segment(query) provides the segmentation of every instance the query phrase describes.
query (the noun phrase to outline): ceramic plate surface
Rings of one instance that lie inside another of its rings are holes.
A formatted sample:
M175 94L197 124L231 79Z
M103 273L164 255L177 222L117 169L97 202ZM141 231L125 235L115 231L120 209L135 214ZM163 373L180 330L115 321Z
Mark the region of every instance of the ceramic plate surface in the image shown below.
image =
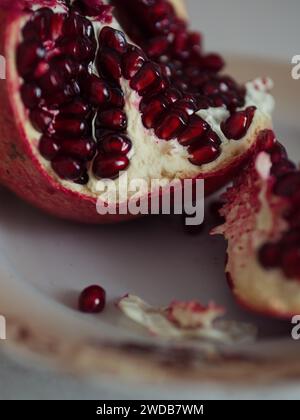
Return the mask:
M193 237L184 233L179 217L150 217L126 224L111 226L83 226L54 219L25 204L6 190L0 189L0 313L7 318L7 340L1 343L1 347L21 360L30 359L34 365L50 366L98 380L105 374L112 380L137 381L142 384L162 382L171 384L200 386L203 381L210 381L217 385L226 382L238 387L242 383L255 386L260 382L279 381L283 379L300 381L299 343L291 339L292 324L257 317L239 308L233 299L224 278L224 259L226 246L221 238L208 236L208 231L213 225L208 212L206 233ZM259 335L257 343L232 346L215 355L185 343L164 342L151 336L147 331L125 318L113 303L127 293L136 294L156 306L164 306L174 299L186 300L197 299L204 303L213 300L227 308L229 319L250 322L258 327ZM230 71L243 81L257 75L270 75L275 82L274 94L277 100L275 127L295 161L300 160L300 83L292 80L290 67L280 63L239 57L230 59ZM106 289L109 299L107 310L99 316L86 316L75 310L78 294L83 288L97 282Z

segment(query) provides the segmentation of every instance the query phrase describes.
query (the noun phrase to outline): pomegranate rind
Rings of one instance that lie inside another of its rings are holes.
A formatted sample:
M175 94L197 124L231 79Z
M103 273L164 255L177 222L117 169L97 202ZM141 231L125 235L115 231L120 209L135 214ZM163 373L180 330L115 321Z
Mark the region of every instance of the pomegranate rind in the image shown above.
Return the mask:
M0 131L1 137L0 150L2 157L0 165L0 183L7 187L19 196L32 204L48 213L61 218L86 223L112 223L128 220L139 216L127 214L111 214L101 215L96 212L97 197L82 189L74 190L59 181L48 172L37 155L35 148L30 142L24 122L28 120L20 98L20 83L15 64L15 53L19 40L24 15L17 7L11 8L1 8L0 15L0 54L6 58L7 68L6 67L7 80L0 82L0 91L2 103L2 111L0 117ZM257 134L260 130L271 126L271 121L266 117L257 119L248 137L244 142L245 146L241 153L237 155L232 155L221 161L217 168L207 172L200 173L192 179L205 179L205 191L207 196L228 183L239 171L255 150Z
M238 303L246 309L259 314L280 319L290 319L295 315L300 313L300 284L299 279L287 279L280 268L264 269L258 260L258 251L263 244L270 242L277 242L288 227L287 223L283 217L289 204L286 199L273 194L274 177L270 175L271 164L269 155L261 152L250 165L245 173L238 178L233 187L228 190L224 196L226 203L221 212L227 222L223 225L213 230L213 234L222 234L228 242L226 273L228 283Z
M211 302L207 307L196 301L186 302L172 302L168 308L157 308L152 306L137 296L128 294L118 301L117 307L131 320L147 329L151 335L162 339L189 340L194 340L201 344L216 344L221 345L252 341L256 338L256 328L249 324L232 321L217 320L224 315L225 309Z

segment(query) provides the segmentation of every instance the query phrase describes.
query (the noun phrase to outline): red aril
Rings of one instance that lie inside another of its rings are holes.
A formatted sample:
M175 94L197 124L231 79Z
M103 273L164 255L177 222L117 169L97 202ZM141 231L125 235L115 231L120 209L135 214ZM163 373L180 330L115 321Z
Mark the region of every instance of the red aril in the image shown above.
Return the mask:
M102 287L97 285L93 285L88 287L81 292L79 299L78 306L80 311L86 313L99 313L103 311L105 307L106 303L106 292Z

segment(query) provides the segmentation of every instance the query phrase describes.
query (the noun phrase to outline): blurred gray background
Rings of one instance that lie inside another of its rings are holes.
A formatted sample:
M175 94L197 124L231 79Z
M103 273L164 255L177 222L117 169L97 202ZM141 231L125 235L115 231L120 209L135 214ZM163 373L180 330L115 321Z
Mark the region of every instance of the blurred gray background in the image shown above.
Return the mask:
M240 0L187 0L193 28L201 30L205 35L205 44L207 50L225 53L243 54L274 58L290 63L292 55L300 54L300 0L294 0ZM168 391L162 396L159 391L154 389L143 395L137 391L121 388L108 387L106 382L102 387L95 388L71 378L66 378L45 372L37 372L21 367L0 354L0 399L13 399L17 398L34 399L102 399L167 398L185 398L182 394L178 395L174 392ZM204 395L194 397L207 398L218 398L218 395L208 389ZM263 398L271 398L275 395L271 387L259 396ZM252 392L245 392L244 398L258 397ZM297 398L292 392L286 389L286 397ZM228 388L228 397L234 397Z
M230 53L244 54L277 58L290 62L293 55L300 54L300 26L299 22L300 14L300 0L225 0L186 0L190 14L192 25L193 27L201 30L205 36L205 44L207 49Z

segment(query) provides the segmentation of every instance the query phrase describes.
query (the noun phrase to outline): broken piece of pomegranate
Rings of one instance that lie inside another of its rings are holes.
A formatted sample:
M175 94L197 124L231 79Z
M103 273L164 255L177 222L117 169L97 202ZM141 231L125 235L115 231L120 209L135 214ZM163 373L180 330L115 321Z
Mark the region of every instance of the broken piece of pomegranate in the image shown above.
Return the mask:
M225 224L215 229L213 233L222 233L228 241L228 259L226 270L229 283L235 296L240 303L251 310L267 315L284 319L300 313L300 214L299 210L300 196L300 172L288 158L285 148L276 141L274 133L266 130L259 138L268 150L260 153L250 165L245 173L240 176L224 196L226 202L220 214L225 217Z
M166 308L155 308L137 296L129 294L120 299L117 305L123 314L135 322L145 327L150 333L163 339L190 340L197 340L201 343L229 344L234 342L251 341L255 338L257 332L255 327L249 324L232 321L222 320L218 319L223 317L226 309L211 302L207 307L196 301L180 302L176 301Z
M170 1L162 0L140 0L120 1L82 0L70 1L58 0L40 1L20 0L16 2L2 2L0 13L0 54L5 55L7 80L0 83L1 105L0 123L1 143L0 182L39 208L60 217L88 223L106 223L129 219L132 215L98 215L95 202L100 198L104 201L98 186L103 179L113 180L120 194L118 179L121 172L126 172L128 184L134 179L144 179L150 185L152 179L166 179L171 183L174 179L201 178L206 179L206 193L210 193L225 184L238 171L255 147L258 131L271 126L272 97L268 94L269 86L258 81L241 86L231 78L220 74L224 64L221 56L203 53L200 35L189 30L186 21L179 17Z
M181 328L208 328L212 326L214 321L220 317L224 316L225 312L225 308L217 305L211 301L206 307L197 301L183 302L173 301L166 311L167 313L167 318L173 323L177 325Z

